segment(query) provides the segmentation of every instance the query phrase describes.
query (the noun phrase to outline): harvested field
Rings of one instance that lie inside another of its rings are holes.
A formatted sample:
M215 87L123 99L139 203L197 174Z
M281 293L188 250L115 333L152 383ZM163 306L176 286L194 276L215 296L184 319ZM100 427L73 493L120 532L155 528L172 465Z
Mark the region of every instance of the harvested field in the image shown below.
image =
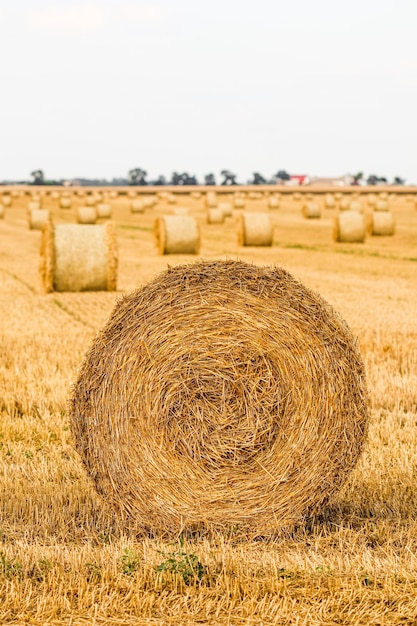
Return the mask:
M333 211L323 212L321 220L305 220L291 194L281 194L280 211L270 211L275 231L272 247L238 248L234 218L220 225L206 225L205 199L179 195L178 204L197 220L201 230L201 250L197 257L184 254L159 256L153 241L154 219L172 212L170 196L142 214L132 214L128 195L111 198L112 218L116 225L119 249L118 292L53 293L42 295L38 270L41 233L27 229L27 196L15 198L0 223L0 467L2 478L0 485L0 623L41 625L210 624L298 624L412 624L417 622L417 326L417 213L412 203L399 194L389 202L397 227L393 237L369 237L362 245L337 243L332 240ZM196 259L239 259L260 265L278 264L322 296L344 317L358 341L368 377L370 421L369 434L360 460L341 492L315 516L275 539L250 541L241 528L198 535L138 535L129 530L121 533L115 514L96 493L73 446L69 428L68 399L84 355L123 293L131 292L171 266L192 262ZM85 204L83 197L73 196L71 210L61 211L56 200L46 196L42 206L50 210L56 223L76 223L76 209ZM267 198L248 199L245 211L267 211ZM218 200L233 201L231 195Z

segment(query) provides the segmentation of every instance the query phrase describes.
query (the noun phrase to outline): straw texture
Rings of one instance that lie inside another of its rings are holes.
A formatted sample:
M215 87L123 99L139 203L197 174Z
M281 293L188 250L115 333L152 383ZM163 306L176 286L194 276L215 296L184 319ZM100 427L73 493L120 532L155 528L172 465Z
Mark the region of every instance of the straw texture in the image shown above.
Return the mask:
M157 249L160 254L198 254L200 247L200 233L198 225L195 219L190 216L163 216L155 220L154 227L154 231L155 241Z
M202 261L169 269L149 284L119 302L108 323L89 350L73 390L70 409L70 421L76 447L99 493L120 512L122 523L133 521L141 528L155 533L212 528L238 528L254 535L270 535L301 520L305 516L320 509L337 490L356 463L367 429L368 417L363 364L354 339L345 323L326 302L280 268L260 267L237 261Z
M242 213L238 218L237 226L238 244L242 246L272 246L273 238L273 230L271 218L268 213L257 213Z
M40 265L41 282L43 292L47 293L53 291L112 291L117 289L117 272L118 264L117 245L114 224L110 222L104 225L88 225L66 224L54 225L50 221L43 227L42 234Z

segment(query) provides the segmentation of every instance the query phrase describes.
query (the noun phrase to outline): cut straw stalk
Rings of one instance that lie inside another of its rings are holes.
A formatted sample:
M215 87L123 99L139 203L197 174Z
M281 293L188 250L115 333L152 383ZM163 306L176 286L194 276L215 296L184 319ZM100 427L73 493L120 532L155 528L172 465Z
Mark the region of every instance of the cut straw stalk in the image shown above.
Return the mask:
M42 289L45 293L53 291L112 291L117 289L117 268L118 264L117 245L114 225L110 222L104 225L88 225L68 224L54 225L50 221L43 226L42 235L40 270L41 275Z
M238 217L237 226L238 244L242 246L271 246L273 241L273 230L271 218L268 213L257 213L243 213Z
M157 249L160 254L198 254L200 247L200 233L198 225L195 219L190 216L163 216L155 220L154 229L155 242Z
M177 533L214 527L222 530L237 528L253 535L271 535L300 521L307 514L318 511L339 488L356 463L366 433L368 420L364 368L355 340L342 318L323 300L280 268L263 268L237 261L200 262L171 268L142 289L124 298L116 307L108 323L93 344L85 360L72 395L70 421L76 447L99 493L120 512L122 527L133 521L144 531Z

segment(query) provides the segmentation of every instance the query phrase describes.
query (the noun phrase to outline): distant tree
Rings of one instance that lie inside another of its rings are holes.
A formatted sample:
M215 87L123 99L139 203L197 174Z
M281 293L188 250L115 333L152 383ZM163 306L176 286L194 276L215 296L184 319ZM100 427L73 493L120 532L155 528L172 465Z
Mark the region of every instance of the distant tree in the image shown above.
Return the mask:
M167 184L167 181L164 175L159 175L157 179L150 184L157 186L162 186Z
M190 176L187 172L181 173L173 172L171 180L171 184L174 185L195 185L197 184L197 180L195 176Z
M36 185L42 185L45 183L45 179L43 170L39 169L31 172L30 177L31 175L31 184Z
M222 180L221 185L237 185L236 178L238 177L230 171L228 170L223 170L221 171L221 175L223 178L223 182Z
M204 184L207 185L215 185L216 183L215 177L214 174L210 173L204 176Z
M406 180L398 176L396 176L395 178L394 176L393 184L398 185L404 185Z
M129 185L140 186L147 185L146 177L148 173L144 170L140 168L134 168L128 172L128 183Z
M366 181L367 183L367 185L377 185L379 181L379 178L375 175L369 175Z
M267 181L266 180L260 173L256 172L254 172L253 175L253 179L250 183L250 184L257 185L266 184Z
M353 180L353 185L359 185L361 180L363 180L363 172L358 172L358 173L352 176Z
M275 179L275 182L280 183L280 182L289 181L291 177L290 178L290 174L287 171L283 170L279 170L275 175L273 178Z

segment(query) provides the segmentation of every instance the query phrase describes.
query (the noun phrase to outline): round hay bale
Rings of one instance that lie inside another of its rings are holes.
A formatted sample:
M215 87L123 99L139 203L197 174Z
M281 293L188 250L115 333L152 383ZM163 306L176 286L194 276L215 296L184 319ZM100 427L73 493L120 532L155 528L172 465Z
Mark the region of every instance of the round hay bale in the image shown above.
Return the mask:
M195 219L190 216L163 216L155 220L154 229L154 233L156 246L160 254L198 254L200 247L200 233L198 225Z
M132 190L129 190L127 194L128 198L133 199L135 199L137 196L138 195L136 191Z
M137 198L137 199L131 201L130 205L131 213L144 213L145 211L144 203L143 203L142 199Z
M342 198L342 193L340 192L336 192L334 195L336 201L339 202Z
M374 211L388 211L389 209L388 201L386 200L376 200L374 204Z
M78 207L77 212L77 220L78 224L95 224L97 220L97 210L95 205L93 206Z
M109 198L113 200L118 198L118 192L116 191L110 191L109 194Z
M281 268L261 267L238 261L203 261L193 264L173 267L117 304L109 321L88 352L73 390L70 406L70 426L78 452L99 493L120 513L122 527L132 522L145 531L156 533L236 529L250 536L270 536L303 520L308 515L319 511L339 489L357 461L367 431L368 415L364 366L356 342L347 325L328 303Z
M43 228L42 233L40 269L42 288L45 293L53 291L68 291L72 292L87 291L114 291L117 287L117 269L118 265L117 244L114 224L110 222L103 225L90 225L68 224L53 225L49 220Z
M29 201L27 207L29 212L33 210L37 210L41 209L42 205L40 200L32 200L34 201Z
M168 204L175 204L177 203L177 199L175 195L176 194L171 193L169 194L168 195L167 200Z
M71 207L72 201L71 203L71 198L67 196L62 196L59 201L60 208L63 209L70 209Z
M30 230L41 230L43 226L50 218L50 211L46 209L38 208L28 210L28 221Z
M54 200L58 200L60 199L60 195L59 192L55 191L52 191L50 194L51 199Z
M201 192L195 191L190 193L191 198L193 198L195 200L200 200L202 195Z
M351 201L349 205L349 210L351 211L355 211L361 213L363 213L363 206L361 201L357 199L355 199Z
M317 219L321 217L321 210L320 206L317 202L309 201L310 202L306 202L303 206L303 211L302 211L304 218L311 219Z
M241 213L238 218L238 244L242 246L272 246L273 240L273 231L272 222L269 213Z
M97 200L96 196L92 195L87 195L85 198L85 206L88 207L95 207L96 203L97 205Z
M356 211L344 211L334 218L333 238L335 242L352 243L363 243L365 240L366 232L366 228L364 216L360 213Z
M234 201L234 208L237 209L244 209L245 207L245 202L246 202L244 197L238 196L239 197L235 197L233 203Z
M367 199L368 206L372 208L375 206L377 199L375 195L376 194L368 194Z
M386 192L380 192L379 195L379 199L382 200L388 200L388 193Z
M154 195L143 196L143 204L145 208L153 208L157 203L157 197Z
M393 236L395 232L395 221L392 213L388 211L377 211L372 213L370 217L369 224L369 234L373 236Z
M342 211L348 211L350 208L351 199L347 196L345 196L341 198L339 205L339 210Z
M210 208L207 210L207 214L206 219L208 224L223 224L225 221L225 216L223 210L219 208Z
M276 196L272 195L271 195L268 200L268 208L271 209L278 209L280 206L280 198Z
M206 193L205 200L205 204L206 208L214 208L218 206L218 202L217 195L215 191L209 191Z
M96 206L97 216L98 218L107 219L111 218L112 210L111 205L106 203L98 203Z
M297 202L301 201L302 197L302 196L300 192L296 192L292 194L292 197L293 201Z
M2 197L2 204L6 207L11 207L13 202L12 197L10 194L4 194Z
M325 196L324 205L326 209L330 209L331 210L336 208L336 203L337 205L335 198L332 194L326 194Z
M232 217L233 213L232 208L232 204L229 202L220 202L218 206L219 209L222 210L225 217L226 218L228 217Z

